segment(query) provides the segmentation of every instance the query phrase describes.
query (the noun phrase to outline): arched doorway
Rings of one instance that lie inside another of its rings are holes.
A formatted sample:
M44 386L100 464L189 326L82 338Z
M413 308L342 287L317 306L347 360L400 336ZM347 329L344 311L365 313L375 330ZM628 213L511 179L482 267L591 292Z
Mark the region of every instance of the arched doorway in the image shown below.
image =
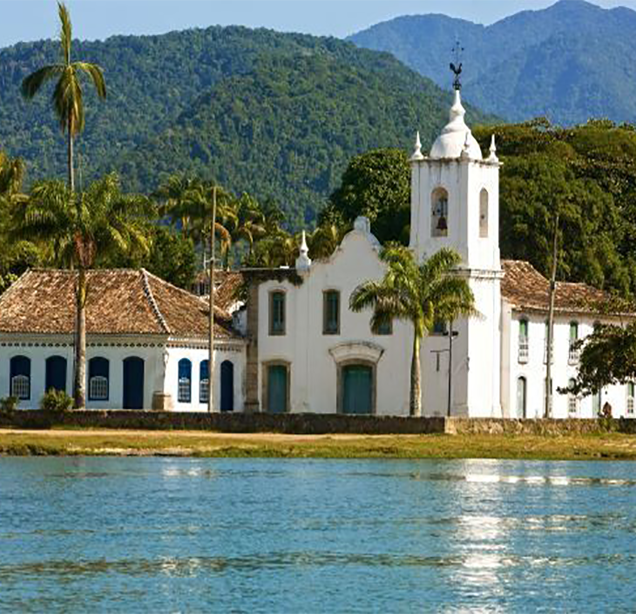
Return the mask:
M144 399L144 360L138 357L128 357L123 362L123 409L143 409Z
M341 411L345 414L374 414L374 369L372 365L361 363L345 365L341 367Z
M45 378L45 391L53 389L59 391L66 391L67 363L66 357L58 356L52 356L46 359Z
M221 363L221 406L220 408L222 412L230 412L234 410L234 365L230 360L226 360Z

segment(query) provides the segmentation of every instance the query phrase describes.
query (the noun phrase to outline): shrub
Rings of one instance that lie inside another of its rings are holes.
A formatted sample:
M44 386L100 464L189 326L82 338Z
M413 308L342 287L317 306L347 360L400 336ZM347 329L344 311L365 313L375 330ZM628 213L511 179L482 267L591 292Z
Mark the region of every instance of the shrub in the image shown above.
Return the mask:
M19 399L15 396L8 396L0 399L0 411L7 414L12 414L16 411L19 401Z
M40 408L45 411L52 412L59 412L61 413L69 411L73 406L73 399L66 392L53 389L49 389L43 396L40 402Z

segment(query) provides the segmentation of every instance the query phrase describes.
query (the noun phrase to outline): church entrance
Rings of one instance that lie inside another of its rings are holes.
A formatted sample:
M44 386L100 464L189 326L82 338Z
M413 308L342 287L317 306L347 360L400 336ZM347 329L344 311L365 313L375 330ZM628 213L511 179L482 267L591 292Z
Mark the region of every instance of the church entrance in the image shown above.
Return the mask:
M371 366L363 364L350 364L342 367L342 401L341 406L343 414L369 414L373 413L374 398L373 369Z
M287 365L269 365L267 368L267 411L270 413L285 413L288 409L288 372Z
M143 409L144 397L144 363L143 359L136 357L128 357L123 362L123 409Z

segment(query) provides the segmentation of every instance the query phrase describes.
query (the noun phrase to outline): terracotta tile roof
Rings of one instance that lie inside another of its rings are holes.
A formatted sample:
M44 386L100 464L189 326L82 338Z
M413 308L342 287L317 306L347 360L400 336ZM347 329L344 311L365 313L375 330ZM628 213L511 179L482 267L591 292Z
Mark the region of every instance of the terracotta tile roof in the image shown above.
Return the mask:
M501 286L502 297L517 310L548 312L549 308L549 280L536 270L528 261L502 260L504 275ZM609 295L598 289L582 283L557 282L555 298L555 313L596 313L602 311L603 303L609 300Z
M88 291L86 311L87 334L150 334L186 337L206 338L208 333L208 310L199 298L162 280L144 270L113 269L88 271ZM29 270L0 297L0 332L13 333L70 334L74 331L76 272L64 270L40 270ZM229 338L236 335L231 328L231 322L221 310L215 313L215 338Z
M215 272L215 282L218 275L218 283L216 283L215 296L215 306L228 313L231 308L238 300L237 293L243 282L243 275L239 272L229 271Z

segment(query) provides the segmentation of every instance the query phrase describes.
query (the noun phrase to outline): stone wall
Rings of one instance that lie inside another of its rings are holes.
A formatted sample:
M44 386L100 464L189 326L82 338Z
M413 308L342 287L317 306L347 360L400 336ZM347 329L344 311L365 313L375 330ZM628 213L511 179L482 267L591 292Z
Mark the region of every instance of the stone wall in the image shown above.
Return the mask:
M104 411L92 410L53 414L38 410L18 410L12 414L0 413L0 427L9 427L29 429L42 429L61 427L166 430L202 430L239 433L272 432L296 434L427 434L474 435L490 434L497 435L534 435L557 436L580 434L596 434L610 431L636 435L636 419L602 420L583 419L571 420L527 420L470 418L417 418L382 416L360 416L333 414L201 413L150 411Z

